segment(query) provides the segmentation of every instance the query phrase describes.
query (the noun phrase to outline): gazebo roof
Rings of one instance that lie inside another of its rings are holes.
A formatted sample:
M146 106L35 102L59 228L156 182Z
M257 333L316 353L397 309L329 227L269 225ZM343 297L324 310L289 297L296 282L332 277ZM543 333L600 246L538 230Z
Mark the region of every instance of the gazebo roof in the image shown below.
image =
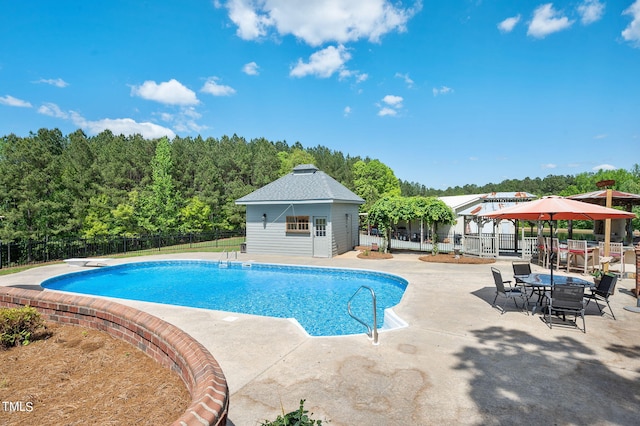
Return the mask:
M614 190L612 190L612 206L627 206L640 205L640 195ZM569 196L567 198L590 203L595 204L606 205L607 189L602 189L597 191Z

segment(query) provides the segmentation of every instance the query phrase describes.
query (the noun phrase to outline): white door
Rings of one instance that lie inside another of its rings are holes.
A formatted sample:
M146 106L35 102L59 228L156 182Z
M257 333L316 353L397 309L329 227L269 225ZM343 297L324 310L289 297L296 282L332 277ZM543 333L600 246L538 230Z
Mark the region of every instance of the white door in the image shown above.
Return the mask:
M329 246L329 238L327 232L327 217L314 217L313 228L313 257L330 257Z

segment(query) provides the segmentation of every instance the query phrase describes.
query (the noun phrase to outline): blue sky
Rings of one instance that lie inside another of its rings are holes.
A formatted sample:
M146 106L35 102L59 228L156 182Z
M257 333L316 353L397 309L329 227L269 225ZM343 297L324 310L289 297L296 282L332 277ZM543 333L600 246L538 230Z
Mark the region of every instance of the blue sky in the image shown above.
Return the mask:
M380 0L293 0L85 1L0 1L0 136L11 134L25 136L42 128L59 128L65 135L81 128L90 136L108 128L115 133L140 133L149 139L166 135L217 137L235 134L250 139L260 137L311 146L322 145L355 156L378 158L394 170L397 177L440 189L455 185L496 183L508 179L589 172L602 168L630 168L640 161L640 0L507 1L503 0L392 1Z

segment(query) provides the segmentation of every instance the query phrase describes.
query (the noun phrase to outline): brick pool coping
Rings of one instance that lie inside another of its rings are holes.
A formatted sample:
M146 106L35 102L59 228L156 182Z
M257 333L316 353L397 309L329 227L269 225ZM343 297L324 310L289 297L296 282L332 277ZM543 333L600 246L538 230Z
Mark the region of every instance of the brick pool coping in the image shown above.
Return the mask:
M1 287L0 292L0 307L19 307L28 305L37 309L46 320L57 323L80 326L103 331L138 348L163 366L177 372L185 384L192 398L190 405L182 416L172 424L177 425L205 425L226 426L229 402L229 392L225 377L217 361L205 347L182 330L152 315L112 301L62 293L7 287Z

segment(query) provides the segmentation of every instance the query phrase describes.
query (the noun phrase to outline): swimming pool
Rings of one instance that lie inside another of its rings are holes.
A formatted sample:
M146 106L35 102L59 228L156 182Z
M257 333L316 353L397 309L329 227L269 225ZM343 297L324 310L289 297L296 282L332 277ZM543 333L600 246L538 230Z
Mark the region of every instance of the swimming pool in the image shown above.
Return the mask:
M312 336L330 336L365 333L366 329L347 314L347 302L362 285L370 287L376 292L378 328L382 328L385 321L385 310L399 303L407 286L407 281L395 275L366 270L344 269L254 263L199 261L181 261L139 262L110 266L62 275L43 281L42 286L47 289L102 296L283 318L294 318ZM373 319L371 296L369 292L359 292L352 302L352 312L371 326Z

